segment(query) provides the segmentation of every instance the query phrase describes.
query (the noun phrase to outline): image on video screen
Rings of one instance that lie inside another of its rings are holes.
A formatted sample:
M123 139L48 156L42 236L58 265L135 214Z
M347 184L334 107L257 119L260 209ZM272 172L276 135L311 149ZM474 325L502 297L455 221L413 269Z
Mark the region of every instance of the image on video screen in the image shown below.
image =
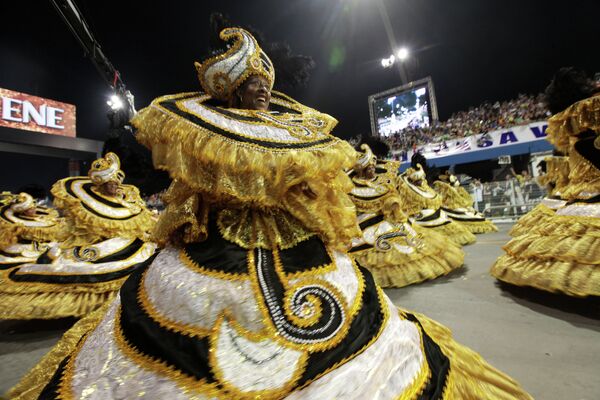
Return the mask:
M376 100L373 105L377 128L378 132L380 136L388 136L408 128L429 127L431 122L430 113L429 96L426 86L422 86L388 97L387 96Z

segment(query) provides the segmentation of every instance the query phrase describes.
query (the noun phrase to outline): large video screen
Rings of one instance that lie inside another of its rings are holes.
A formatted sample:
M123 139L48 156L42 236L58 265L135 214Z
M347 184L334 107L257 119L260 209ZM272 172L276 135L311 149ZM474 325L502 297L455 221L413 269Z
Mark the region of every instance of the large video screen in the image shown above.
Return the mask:
M375 134L381 137L387 137L391 135L402 131L408 128L414 128L427 127L431 125L433 120L437 118L437 113L435 108L432 84L430 79L426 79L422 81L416 82L375 95L369 97L372 127Z

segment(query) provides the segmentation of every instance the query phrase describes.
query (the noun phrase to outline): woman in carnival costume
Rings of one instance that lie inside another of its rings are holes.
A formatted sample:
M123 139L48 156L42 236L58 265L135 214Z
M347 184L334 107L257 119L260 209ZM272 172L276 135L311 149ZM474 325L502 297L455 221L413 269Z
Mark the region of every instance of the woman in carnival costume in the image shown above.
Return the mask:
M113 153L109 153L104 157L93 162L88 177L72 177L63 179L54 184L52 191L55 197L54 203L65 215L67 227L64 241L48 250L34 261L2 272L0 276L0 319L48 319L72 316L81 317L96 309L113 298L128 275L154 254L157 245L148 241L148 234L154 223L152 215L146 208L137 188L122 184L125 175L120 169L119 158Z
M219 54L196 65L203 91L159 97L133 119L139 141L152 149L155 166L168 170L174 180L166 196L167 205L154 234L166 247L146 267L133 272L112 304L77 323L50 353L9 393L12 398L68 398L237 399L395 399L399 398L530 399L515 381L486 364L478 355L453 341L447 329L421 315L398 310L375 284L370 274L353 262L344 249L360 234L352 202L347 195L352 183L343 171L355 165L356 153L347 143L329 134L337 121L272 89L275 78L274 65L251 34L240 28L225 28L219 35L229 46Z
M464 254L460 246L434 231L413 226L408 220L402 209L402 200L398 194L395 185L398 163L389 161L380 163L367 144L363 144L361 148L364 152L353 169L349 174L354 186L349 194L356 207L362 236L352 240L352 249L348 252L360 265L368 269L374 277L377 284L383 287L400 287L438 277L462 266L464 259Z
M500 257L491 269L491 274L498 279L508 283L523 286L529 286L552 292L560 292L573 296L600 296L600 94L576 102L565 109L557 106L560 102L551 95L549 102L551 111L563 109L550 118L547 130L549 141L560 151L569 155L569 170L568 183L561 189L560 196L566 203L525 232L515 237L504 247L506 254ZM560 70L547 91L561 99L559 87L561 80L573 74L573 70Z
M562 199L561 195L563 190L568 183L569 167L569 162L568 157L560 156L551 156L545 158L540 164L544 174L538 177L538 183L546 187L548 194L544 199L529 212L520 218L513 226L509 232L510 236L515 237L528 232L545 223L548 218L554 215L555 211L566 204L567 200Z
M0 196L0 270L8 269L24 263L35 262L37 258L55 244L64 232L64 220L58 216L58 211L37 205L35 199L27 193L21 193L17 195L3 192Z
M403 210L409 217L411 221L424 228L430 229L445 236L450 240L460 245L467 245L475 242L476 238L467 228L454 221L448 217L442 207L442 197L428 185L426 178L426 174L421 164L417 163L415 166L408 169L397 178L397 189L399 194L403 201Z
M442 210L454 221L464 226L472 233L476 234L494 232L498 230L496 226L473 208L473 200L471 196L464 188L460 186L460 181L453 175L448 172L439 176L437 180L433 184L433 189L442 196Z

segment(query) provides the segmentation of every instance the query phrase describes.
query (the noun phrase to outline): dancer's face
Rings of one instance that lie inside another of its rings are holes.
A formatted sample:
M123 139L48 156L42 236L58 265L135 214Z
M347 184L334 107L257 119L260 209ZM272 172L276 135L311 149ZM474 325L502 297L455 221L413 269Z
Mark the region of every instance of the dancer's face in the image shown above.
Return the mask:
M22 214L28 217L32 217L35 216L36 212L36 208L35 207L31 207L24 211L23 212Z
M110 196L115 196L118 192L119 185L118 183L113 181L109 181L109 182L104 183L101 187L102 192L107 195Z
M271 96L269 81L261 75L251 75L246 81L238 92L237 94L240 99L240 108L254 110L268 110Z

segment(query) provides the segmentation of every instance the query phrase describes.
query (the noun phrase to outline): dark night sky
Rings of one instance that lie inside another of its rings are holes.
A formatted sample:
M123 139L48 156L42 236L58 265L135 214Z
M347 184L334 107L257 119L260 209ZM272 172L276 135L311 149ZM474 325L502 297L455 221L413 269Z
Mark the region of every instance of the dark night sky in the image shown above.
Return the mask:
M251 25L262 32L268 41L287 41L295 52L313 57L317 65L308 86L289 93L303 103L335 116L340 122L335 132L339 137L370 131L367 96L401 84L397 69L382 69L380 59L389 55L391 50L375 0L183 1L104 1L76 0L104 52L120 72L123 80L136 97L136 108L141 108L159 95L200 89L192 63L206 53L209 13L220 10L241 26ZM463 0L384 0L398 43L410 47L417 62L410 65L410 79L417 79L430 75L434 81L440 118L445 119L452 113L487 100L508 100L521 92L536 93L542 90L559 67L572 64L593 73L600 70L598 22L600 4L597 0L561 1L506 0L500 1ZM45 1L4 1L1 6L3 23L0 29L0 87L71 103L77 106L77 136L103 140L107 125L105 104L110 92L50 3ZM26 163L15 156L0 153L2 172L10 162L23 164L21 180L30 179L34 168L52 170L59 160L28 158Z

